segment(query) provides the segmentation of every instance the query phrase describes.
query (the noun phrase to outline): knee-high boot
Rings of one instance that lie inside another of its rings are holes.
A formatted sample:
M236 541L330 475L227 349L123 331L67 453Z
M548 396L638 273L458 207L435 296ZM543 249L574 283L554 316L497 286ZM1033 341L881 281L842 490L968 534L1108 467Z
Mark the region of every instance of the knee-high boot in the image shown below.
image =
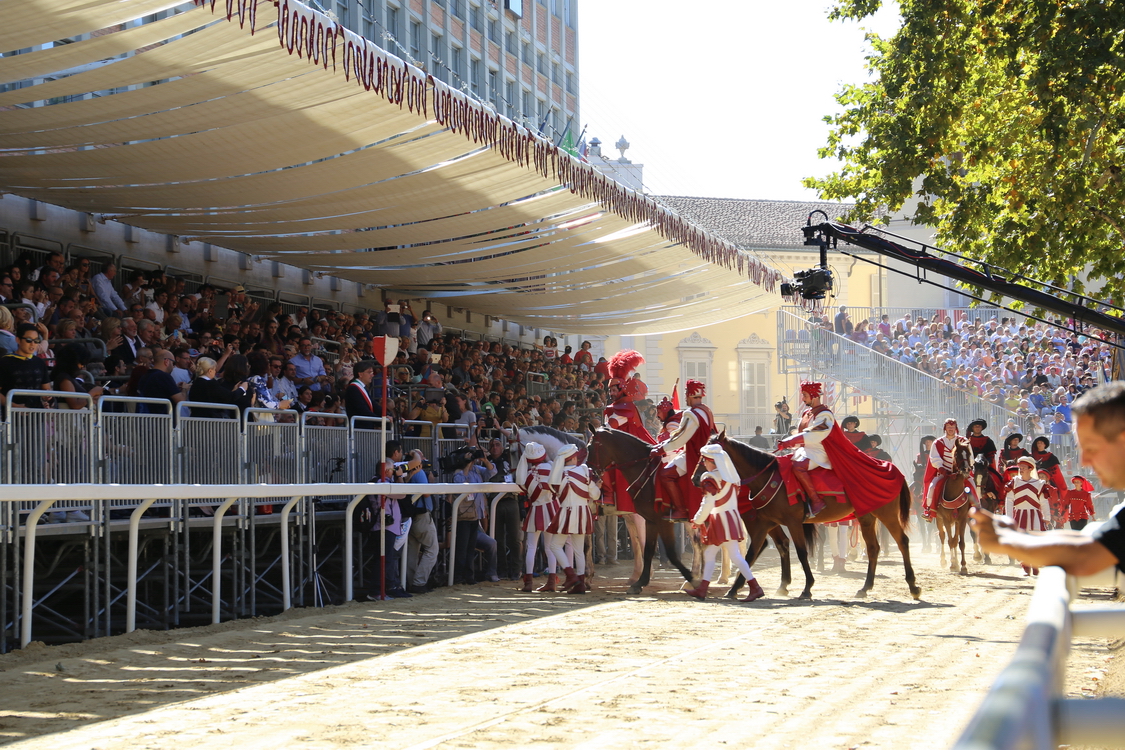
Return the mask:
M671 518L687 518L688 516L685 500L676 475L672 474L665 474L661 468L658 478L662 495L666 509L671 508Z
M815 487L807 469L800 468L794 463L793 470L794 476L805 491L810 507L810 516L815 516L824 509L826 505L819 495Z

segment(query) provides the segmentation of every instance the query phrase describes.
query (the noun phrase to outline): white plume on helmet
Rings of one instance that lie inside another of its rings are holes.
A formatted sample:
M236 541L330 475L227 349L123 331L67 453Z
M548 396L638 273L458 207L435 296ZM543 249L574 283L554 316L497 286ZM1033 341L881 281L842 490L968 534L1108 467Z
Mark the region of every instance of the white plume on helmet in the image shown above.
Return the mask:
M715 471L723 481L738 484L741 480L740 476L729 456L718 444L707 444L700 451L701 456L714 460L716 465Z

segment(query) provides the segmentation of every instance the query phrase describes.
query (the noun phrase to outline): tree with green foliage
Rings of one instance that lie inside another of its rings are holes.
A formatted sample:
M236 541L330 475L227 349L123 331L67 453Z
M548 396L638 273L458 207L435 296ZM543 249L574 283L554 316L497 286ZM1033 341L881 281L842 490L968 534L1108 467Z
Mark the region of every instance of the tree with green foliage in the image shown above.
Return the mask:
M805 179L823 198L855 200L851 221L898 212L912 196L920 199L913 221L933 227L937 246L1065 286L1074 275L1087 270L1093 297L1120 302L1125 298L1125 0L900 0L902 25L892 39L870 35L872 83L846 86L836 97L845 111L826 119L833 128L820 156L840 158L844 167L827 177ZM830 15L835 19L864 19L880 7L880 0L840 0Z

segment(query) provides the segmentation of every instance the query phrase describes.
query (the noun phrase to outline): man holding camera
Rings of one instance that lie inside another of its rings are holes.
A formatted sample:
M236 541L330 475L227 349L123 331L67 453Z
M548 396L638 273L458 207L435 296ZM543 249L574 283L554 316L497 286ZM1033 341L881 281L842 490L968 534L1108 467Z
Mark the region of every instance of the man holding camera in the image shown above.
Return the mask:
M374 540L379 540L380 529L383 528L385 551L383 566L383 590L388 598L408 598L412 595L400 586L400 551L402 544L399 538L404 532L404 522L409 521L410 515L403 513L402 503L406 495L388 495L381 498L368 495L372 518L371 535ZM379 481L384 478L390 483L404 483L409 481L409 473L404 462L401 444L396 441L388 441L386 447L387 460L376 477L371 481ZM372 584L367 598L370 602L379 600L379 576L377 570L367 578ZM381 551L377 545L374 561L377 567ZM379 522L382 514L383 523Z
M486 569L484 577L493 582L498 582L500 578L496 574L497 557L495 541L483 531L483 524L487 523L488 506L485 494L480 492L471 494L459 503L457 515L457 535L454 553L455 565L455 581L467 584L477 583L471 564L471 552L478 549L486 553ZM450 461L457 467L453 479L454 483L487 484L495 473L495 467L481 448L467 447L450 457Z
M407 592L411 594L424 594L430 591L428 581L438 558L438 535L432 516L434 497L428 494L406 499L411 502L408 509L412 520L409 532L409 545L407 549ZM429 484L428 465L421 451L415 450L411 452L409 460L405 460L400 441L387 441L387 451L389 459L394 462L393 481L415 484Z
M441 335L443 330L441 324L433 315L429 309L424 311L422 318L418 323L416 333L417 344L419 348L425 348L429 349L431 341L437 336Z

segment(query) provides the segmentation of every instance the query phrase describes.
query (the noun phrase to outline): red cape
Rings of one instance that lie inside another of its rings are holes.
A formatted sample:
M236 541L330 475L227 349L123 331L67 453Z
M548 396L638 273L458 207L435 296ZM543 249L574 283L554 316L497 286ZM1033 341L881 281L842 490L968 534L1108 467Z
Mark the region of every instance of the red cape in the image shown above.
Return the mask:
M861 516L898 499L905 482L904 476L894 464L876 459L864 453L849 441L838 424L834 422L832 428L822 443L834 471L844 486L856 516Z

